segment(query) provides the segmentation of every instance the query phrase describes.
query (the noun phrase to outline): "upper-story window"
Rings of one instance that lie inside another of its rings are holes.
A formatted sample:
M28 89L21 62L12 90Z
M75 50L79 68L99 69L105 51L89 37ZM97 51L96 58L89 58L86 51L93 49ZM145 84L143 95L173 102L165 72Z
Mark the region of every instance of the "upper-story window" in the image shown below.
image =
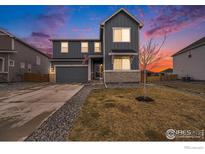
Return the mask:
M68 53L68 42L61 42L61 53Z
M40 65L41 64L41 60L39 56L36 56L36 65Z
M113 30L113 42L130 42L130 28L118 27L114 27Z
M81 52L83 53L87 53L88 51L88 42L81 42Z
M94 50L96 53L101 52L101 43L99 42L95 42L94 45Z

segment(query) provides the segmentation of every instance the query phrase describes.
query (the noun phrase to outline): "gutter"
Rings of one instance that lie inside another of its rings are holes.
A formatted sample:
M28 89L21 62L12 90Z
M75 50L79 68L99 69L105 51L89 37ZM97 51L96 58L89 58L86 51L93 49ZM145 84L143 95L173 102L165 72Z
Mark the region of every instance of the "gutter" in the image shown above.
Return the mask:
M105 77L105 26L103 26L103 80L105 88L107 88Z

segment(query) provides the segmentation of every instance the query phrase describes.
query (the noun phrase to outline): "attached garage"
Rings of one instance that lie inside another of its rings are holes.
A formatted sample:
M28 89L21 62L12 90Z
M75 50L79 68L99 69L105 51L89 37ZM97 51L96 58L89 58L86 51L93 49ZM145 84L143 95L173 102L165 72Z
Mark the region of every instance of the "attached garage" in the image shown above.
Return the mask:
M84 83L88 81L88 67L86 66L56 66L56 82L63 83Z

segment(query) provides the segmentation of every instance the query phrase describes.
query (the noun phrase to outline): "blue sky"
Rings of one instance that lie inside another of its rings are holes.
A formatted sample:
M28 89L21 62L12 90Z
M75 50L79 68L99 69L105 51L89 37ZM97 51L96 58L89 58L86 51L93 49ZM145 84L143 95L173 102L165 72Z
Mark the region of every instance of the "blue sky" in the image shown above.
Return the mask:
M15 35L40 49L47 51L51 51L51 44L49 40L51 38L99 38L99 26L102 21L111 15L120 8L122 7L128 10L132 14L143 22L144 22L144 26L140 32L140 44L143 45L149 38L155 38L156 42L160 42L165 33L167 34L167 39L163 49L163 53L166 60L162 61L161 64L163 68L171 67L172 63L170 55L184 47L190 43L200 38L205 36L205 6L0 6L0 27L5 29Z

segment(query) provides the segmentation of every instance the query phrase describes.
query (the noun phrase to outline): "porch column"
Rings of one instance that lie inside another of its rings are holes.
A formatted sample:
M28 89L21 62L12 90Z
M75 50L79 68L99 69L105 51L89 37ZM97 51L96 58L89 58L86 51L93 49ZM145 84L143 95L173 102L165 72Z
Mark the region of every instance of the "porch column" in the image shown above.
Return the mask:
M88 81L92 80L91 79L91 58L89 58L88 61Z

